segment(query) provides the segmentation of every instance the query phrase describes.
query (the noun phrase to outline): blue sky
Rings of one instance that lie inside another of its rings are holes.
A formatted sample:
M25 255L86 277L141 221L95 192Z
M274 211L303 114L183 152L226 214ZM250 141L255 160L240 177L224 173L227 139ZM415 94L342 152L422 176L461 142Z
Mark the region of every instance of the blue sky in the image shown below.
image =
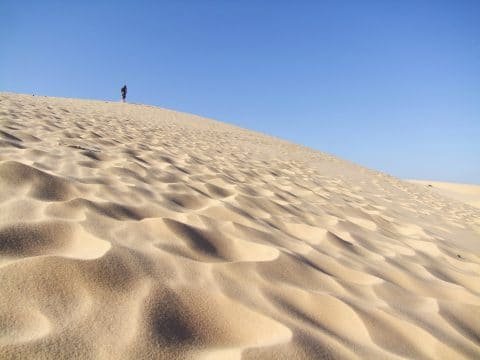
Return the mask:
M480 0L421 1L280 1L57 1L29 1L1 0L0 5L0 91L31 93L53 96L118 100L123 82L128 83L128 101L156 105L206 116L297 142L399 177L480 183Z

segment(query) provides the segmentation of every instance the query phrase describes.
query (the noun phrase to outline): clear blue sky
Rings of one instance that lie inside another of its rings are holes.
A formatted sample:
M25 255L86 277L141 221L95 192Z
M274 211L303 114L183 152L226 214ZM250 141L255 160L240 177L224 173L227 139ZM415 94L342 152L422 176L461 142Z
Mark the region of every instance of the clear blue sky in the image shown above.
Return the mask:
M128 101L156 105L206 116L294 141L403 178L421 178L474 183L480 183L480 1L443 0L313 1L211 1L205 0L137 1L36 1L0 0L0 90L54 96L118 100L120 87L126 82L129 88Z

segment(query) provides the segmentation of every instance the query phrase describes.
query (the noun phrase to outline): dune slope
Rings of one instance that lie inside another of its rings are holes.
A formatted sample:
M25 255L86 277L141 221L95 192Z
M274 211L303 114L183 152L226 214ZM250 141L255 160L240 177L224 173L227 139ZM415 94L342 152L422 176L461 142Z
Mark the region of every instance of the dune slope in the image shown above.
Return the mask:
M147 106L0 93L0 359L26 358L143 359L347 359L376 358L455 359L480 358L480 210L444 197L424 187L408 183L304 147L200 117Z
M480 185L453 183L443 182L424 180L407 180L410 182L420 184L430 188L431 191L437 192L444 196L466 203L475 207L480 208Z

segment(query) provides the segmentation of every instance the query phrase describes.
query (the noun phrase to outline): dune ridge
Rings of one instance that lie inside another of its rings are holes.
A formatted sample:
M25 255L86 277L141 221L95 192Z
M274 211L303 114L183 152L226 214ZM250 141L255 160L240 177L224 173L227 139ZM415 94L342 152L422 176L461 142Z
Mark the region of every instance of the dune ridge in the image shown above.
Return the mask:
M150 106L0 93L0 358L163 359L359 359L363 358L468 359L480 358L480 209L446 198L426 187L409 183L308 148L209 119Z

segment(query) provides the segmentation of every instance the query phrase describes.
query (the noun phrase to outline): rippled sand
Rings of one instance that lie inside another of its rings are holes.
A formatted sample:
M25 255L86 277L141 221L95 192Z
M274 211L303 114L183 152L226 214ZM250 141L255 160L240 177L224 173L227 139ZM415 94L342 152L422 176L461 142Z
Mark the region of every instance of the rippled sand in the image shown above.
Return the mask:
M480 357L480 209L447 198L422 185L412 184L303 147L201 117L140 105L0 94L0 358L105 359L369 359L376 358L455 359Z

